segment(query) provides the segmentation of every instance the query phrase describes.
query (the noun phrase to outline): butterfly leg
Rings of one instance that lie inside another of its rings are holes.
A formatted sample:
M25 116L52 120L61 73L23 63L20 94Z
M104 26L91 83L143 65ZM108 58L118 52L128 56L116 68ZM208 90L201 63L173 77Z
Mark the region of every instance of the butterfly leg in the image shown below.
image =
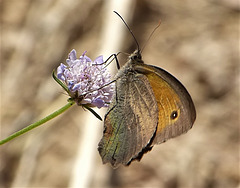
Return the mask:
M113 54L108 57L106 61L105 61L102 63L107 65L105 66L107 66L115 59L117 65L117 69L120 69L120 65L117 57L121 52L116 53L118 54Z

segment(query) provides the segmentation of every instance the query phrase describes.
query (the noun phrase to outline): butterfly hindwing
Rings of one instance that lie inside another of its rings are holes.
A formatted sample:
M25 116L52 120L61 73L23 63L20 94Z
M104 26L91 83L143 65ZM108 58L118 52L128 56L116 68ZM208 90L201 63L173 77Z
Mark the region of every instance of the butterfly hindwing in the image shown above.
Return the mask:
M158 115L158 109L156 100L152 89L147 77L142 74L138 74L130 72L128 72L120 77L122 78L116 81L116 91L113 97L104 121L104 134L99 144L99 151L104 163L110 162L116 168L120 163L127 165L132 159L137 158L138 154L146 147L152 138L157 129Z

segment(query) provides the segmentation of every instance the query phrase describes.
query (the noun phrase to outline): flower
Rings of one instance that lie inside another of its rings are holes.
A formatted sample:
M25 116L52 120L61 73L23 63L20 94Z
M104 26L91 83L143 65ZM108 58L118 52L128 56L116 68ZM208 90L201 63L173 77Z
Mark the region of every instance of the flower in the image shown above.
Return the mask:
M57 77L67 86L70 97L76 101L78 105L86 105L91 107L95 106L99 108L103 107L107 107L109 102L110 102L114 91L114 83L108 84L112 81L110 80L111 76L104 66L103 56L99 56L93 61L85 55L86 51L77 59L75 48L69 54L68 58L66 61L67 65L61 63L57 70Z

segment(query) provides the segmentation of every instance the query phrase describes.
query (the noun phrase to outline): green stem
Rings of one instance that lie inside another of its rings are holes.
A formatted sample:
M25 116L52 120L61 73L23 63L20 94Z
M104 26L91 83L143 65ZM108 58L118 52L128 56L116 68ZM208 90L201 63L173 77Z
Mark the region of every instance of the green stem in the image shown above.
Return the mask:
M75 102L72 100L68 100L68 104L67 104L58 110L49 115L42 119L22 129L14 133L8 137L0 141L0 145L1 145L8 142L13 139L33 129L43 124L59 115L71 107Z

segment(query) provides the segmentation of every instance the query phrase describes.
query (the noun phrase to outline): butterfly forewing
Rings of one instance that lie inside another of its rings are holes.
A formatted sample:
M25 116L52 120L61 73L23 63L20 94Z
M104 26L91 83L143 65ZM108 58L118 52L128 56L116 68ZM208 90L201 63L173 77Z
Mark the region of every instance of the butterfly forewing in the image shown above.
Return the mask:
M187 132L192 126L196 118L196 113L194 105L192 101L191 97L183 85L174 77L169 73L162 69L154 66L148 65L144 65L145 73L152 88L158 105L159 112L159 116L157 132L152 144L159 144L169 139L177 136Z

